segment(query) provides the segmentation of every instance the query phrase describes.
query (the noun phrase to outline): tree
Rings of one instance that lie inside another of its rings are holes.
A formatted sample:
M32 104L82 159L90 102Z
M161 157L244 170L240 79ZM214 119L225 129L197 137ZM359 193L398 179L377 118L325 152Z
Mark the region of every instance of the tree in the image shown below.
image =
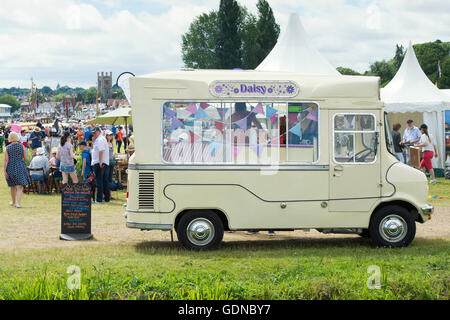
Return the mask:
M450 47L450 42L443 42L439 40L434 41L436 42L430 42L421 44L417 44L413 46L418 60L421 67L424 72L433 83L439 82L438 83L439 88L450 88L450 83L449 79L450 75L449 63L448 63ZM441 61L442 78L439 78L438 69L438 61Z
M51 95L53 91L50 87L46 86L45 86L39 91L46 96L50 96Z
M362 75L356 71L352 70L354 69L343 67L338 67L335 69L343 75Z
M241 32L242 46L242 69L255 69L259 65L261 61L258 57L260 56L261 49L258 43L258 37L257 20L255 16L250 14L246 16L242 24Z
M53 102L57 102L61 101L69 96L65 93L60 93L58 94L53 96L52 100Z
M89 104L96 103L96 101L97 89L94 87L90 87L87 91L85 95L84 102L84 103Z
M218 14L216 11L212 11L208 14L203 14L197 17L191 24L187 33L182 36L182 51L183 61L186 67L204 69L209 69L218 68L218 64L216 52L216 47L219 31L219 25Z
M280 27L277 23L275 19L273 11L269 4L266 0L258 0L257 6L258 12L258 20L256 24L257 34L257 42L260 49L258 53L257 60L261 63L272 50L277 43L280 32Z
M218 14L219 24L219 32L216 45L216 51L219 69L232 69L241 67L242 63L241 59L242 55L241 46L242 48L242 41L239 32L239 26L242 20L241 8L239 6L236 0L221 0Z
M223 68L227 69L240 67L246 69L254 69L261 63L276 44L279 34L279 27L275 20L272 10L266 0L259 0L258 5L258 18L248 12L247 8L241 6L234 0L222 0L219 12L215 11L198 16L191 24L188 31L182 37L182 56L185 66L190 68L213 69Z
M377 61L373 63L370 67L370 71L366 71L364 75L376 76L380 77L381 85L382 87L386 86L395 75L395 68L392 62L393 61L389 61L383 60L381 61Z
M13 113L20 108L20 103L13 95L7 94L6 95L0 96L0 104L5 104L11 106L11 113Z
M396 73L398 71L403 61L405 54L404 46L396 44L396 50L395 55L393 59L393 65L395 69Z

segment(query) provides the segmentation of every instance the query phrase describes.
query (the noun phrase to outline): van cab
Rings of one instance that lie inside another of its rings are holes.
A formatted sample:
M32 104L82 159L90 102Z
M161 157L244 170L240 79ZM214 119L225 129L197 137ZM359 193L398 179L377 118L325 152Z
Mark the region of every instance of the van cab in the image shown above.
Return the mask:
M423 223L430 219L434 207L427 204L428 186L425 175L420 171L398 162L393 153L391 131L380 95L379 79L375 77L343 76L318 76L284 73L249 71L199 70L183 70L156 73L130 79L133 107L132 112L136 151L129 161L128 178L129 193L126 211L127 227L145 230L176 230L179 241L188 249L199 250L216 248L222 240L224 231L253 230L304 230L315 229L324 233L352 233L371 238L376 245L394 247L407 246L415 236L416 222Z

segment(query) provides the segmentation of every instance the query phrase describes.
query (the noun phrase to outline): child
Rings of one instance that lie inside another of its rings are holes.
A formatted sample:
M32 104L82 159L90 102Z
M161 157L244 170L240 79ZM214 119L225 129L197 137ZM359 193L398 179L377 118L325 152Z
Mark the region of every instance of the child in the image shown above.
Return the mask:
M96 186L95 175L92 169L91 164L92 159L91 155L91 151L87 144L88 143L84 141L80 141L79 146L80 150L82 150L82 169L84 181L90 185L93 199L93 203L95 203L95 194Z

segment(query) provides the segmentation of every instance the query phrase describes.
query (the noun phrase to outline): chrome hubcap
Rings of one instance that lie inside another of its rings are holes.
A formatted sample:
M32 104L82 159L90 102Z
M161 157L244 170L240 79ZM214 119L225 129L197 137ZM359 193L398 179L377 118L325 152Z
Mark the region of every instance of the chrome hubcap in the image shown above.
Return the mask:
M212 223L208 220L203 218L197 218L190 222L187 228L187 236L190 242L196 245L200 246L204 246L208 244L213 240L215 232L214 231L214 227Z
M397 215L387 215L381 222L379 226L379 231L382 238L387 241L392 242L397 242L402 240L406 236L407 230L407 224L405 220L401 217Z

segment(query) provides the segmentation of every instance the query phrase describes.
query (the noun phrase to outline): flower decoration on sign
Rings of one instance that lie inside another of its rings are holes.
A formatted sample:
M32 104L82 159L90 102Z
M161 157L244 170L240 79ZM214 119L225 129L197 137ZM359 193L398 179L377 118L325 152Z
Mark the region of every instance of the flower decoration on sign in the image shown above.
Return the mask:
M219 85L215 87L215 92L220 94L221 92L222 94L223 89L221 85L220 87Z
M295 88L291 85L287 86L287 90L286 88L287 93L292 94L295 90Z

